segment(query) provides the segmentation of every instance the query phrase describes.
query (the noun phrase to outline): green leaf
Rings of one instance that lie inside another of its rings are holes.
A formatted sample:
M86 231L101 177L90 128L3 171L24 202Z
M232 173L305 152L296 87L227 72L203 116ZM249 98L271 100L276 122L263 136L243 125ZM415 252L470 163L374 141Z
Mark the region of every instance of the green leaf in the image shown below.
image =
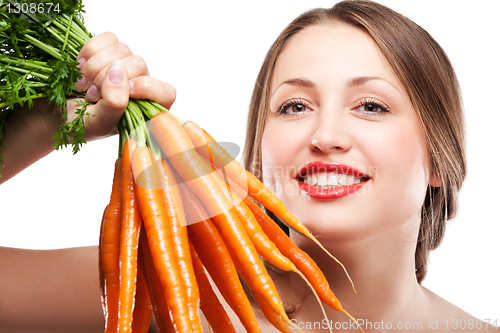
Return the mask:
M67 118L67 96L82 96L75 89L74 83L81 77L76 60L77 52L91 36L83 24L83 5L81 0L0 0L0 160L3 165L2 147L5 131L5 123L9 117L22 107L33 107L33 99L44 97L51 103L59 107L65 119ZM77 117L74 122L61 126L54 136L58 148L73 143L73 152L77 153L84 142L84 118L86 106L82 105L78 112ZM38 4L47 9L50 2L54 10L57 6L58 11L50 13L38 11L27 13L18 13L8 12L8 6L12 7L16 3L36 4L38 9Z
M70 57L66 51L60 59L49 62L50 67L54 68L53 72L50 76L48 80L47 98L49 102L54 104L61 109L65 121L67 118L67 109L66 96L72 95L74 93L75 83L81 76L79 69L77 68L78 62Z
M73 149L73 154L75 154L79 151L81 146L86 142L85 138L84 123L84 117L87 116L90 121L90 116L94 116L86 112L87 107L93 103L82 100L77 100L76 102L83 107L78 109L75 113L77 116L71 123L67 123L61 126L52 139L57 141L53 145L57 151L64 146L65 147L72 143Z

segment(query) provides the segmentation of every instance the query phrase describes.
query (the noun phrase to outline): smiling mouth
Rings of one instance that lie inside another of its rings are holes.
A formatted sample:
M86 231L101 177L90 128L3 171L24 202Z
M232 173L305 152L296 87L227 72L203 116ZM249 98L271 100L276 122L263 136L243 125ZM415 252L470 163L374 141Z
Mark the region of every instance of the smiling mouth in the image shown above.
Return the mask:
M311 186L314 186L319 188L326 189L357 184L368 180L369 178L365 176L359 177L352 175L340 174L336 172L320 172L318 173L308 174L303 177L298 177L297 180Z
M302 168L295 178L299 182L299 187L313 198L322 199L333 199L345 196L355 192L367 183L372 178L349 166L332 162L316 161L308 164Z

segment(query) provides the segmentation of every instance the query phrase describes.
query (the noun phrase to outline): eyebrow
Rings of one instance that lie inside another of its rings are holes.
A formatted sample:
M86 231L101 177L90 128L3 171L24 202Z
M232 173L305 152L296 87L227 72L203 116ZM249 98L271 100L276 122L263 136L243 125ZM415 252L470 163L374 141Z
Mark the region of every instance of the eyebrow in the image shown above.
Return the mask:
M293 78L288 80L287 80L279 84L276 88L272 93L271 95L272 95L277 91L279 87L286 84L288 85L292 85L300 87L313 88L317 86L311 81L305 78Z
M351 88L361 86L369 81L376 80L381 80L389 84L399 91L401 90L396 86L387 80L381 77L373 76L361 76L353 78L348 81L346 87ZM279 87L286 84L288 85L292 85L300 87L311 88L315 88L317 84L305 78L293 78L280 83L276 88L271 95L272 95L277 91Z
M387 80L381 77L373 76L363 76L361 77L356 77L349 80L347 84L347 87L351 88L360 86L371 80L381 80L386 82L392 86L399 91L401 90L396 86Z

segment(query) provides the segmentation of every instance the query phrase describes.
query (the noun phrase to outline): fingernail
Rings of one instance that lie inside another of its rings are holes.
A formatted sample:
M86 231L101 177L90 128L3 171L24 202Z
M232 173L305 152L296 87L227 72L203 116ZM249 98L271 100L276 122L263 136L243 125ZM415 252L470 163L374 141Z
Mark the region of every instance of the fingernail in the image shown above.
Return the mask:
M77 81L75 84L75 89L78 91L82 91L86 85L86 77L82 75L83 76L79 79Z
M124 73L122 61L118 60L116 60L111 63L108 73L109 79L112 84L119 85L123 83L124 79Z
M129 84L130 90L132 90L134 86L134 84L132 80L129 80Z
M78 58L78 63L80 63L76 66L81 69L84 64L85 64L86 60L85 58L80 58L79 60Z
M91 102L95 102L97 98L98 92L96 85L91 85L91 86L87 91L85 98L87 101Z

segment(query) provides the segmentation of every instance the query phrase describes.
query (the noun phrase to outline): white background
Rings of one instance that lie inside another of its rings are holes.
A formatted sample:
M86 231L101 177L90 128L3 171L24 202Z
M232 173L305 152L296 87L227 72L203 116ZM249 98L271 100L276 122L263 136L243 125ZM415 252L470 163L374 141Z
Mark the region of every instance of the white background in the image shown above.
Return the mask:
M194 120L220 141L229 141L243 146L247 110L254 82L268 48L286 25L305 10L315 7L331 7L335 1L188 1L105 1L87 0L86 25L93 34L112 31L136 53L142 56L148 64L151 75L175 85L178 93L172 112L185 120ZM449 223L443 244L431 254L428 276L423 285L480 319L500 319L500 299L499 269L500 247L498 240L500 231L498 180L500 110L498 101L500 70L497 44L500 33L498 22L500 1L414 0L382 0L381 2L409 17L430 32L446 51L455 68L462 86L468 135L467 142L469 172L462 191L459 216ZM0 246L39 249L49 249L97 244L102 212L109 199L114 162L117 155L118 138L114 137L87 144L77 156L72 156L70 149L54 152L0 187Z

